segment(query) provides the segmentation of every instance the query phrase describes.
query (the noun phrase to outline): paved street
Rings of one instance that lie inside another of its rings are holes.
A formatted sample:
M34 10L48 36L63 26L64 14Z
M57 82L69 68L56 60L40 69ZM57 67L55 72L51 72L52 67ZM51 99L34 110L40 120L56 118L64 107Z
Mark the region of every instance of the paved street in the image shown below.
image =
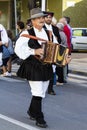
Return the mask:
M55 86L54 88L57 95L55 96L53 96L46 94L46 98L43 101L43 111L45 114L45 118L47 122L48 126L47 130L87 130L87 77L85 76L81 76L77 74L73 74L69 73L68 82L62 86ZM30 89L26 80L23 80L15 76L15 72L17 71L18 67L15 63L13 66L13 75L11 78L7 77L1 77L0 75L0 130L44 130L46 129L36 127L35 122L30 120L26 112L27 112L28 106L30 102L31 98L31 94ZM72 68L74 64L73 60L76 58L74 58L72 61L70 68L71 67ZM79 66L79 68L82 68L82 66ZM77 61L76 59L76 65L77 63L78 59Z
M72 56L72 59L69 65L70 72L76 74L87 76L87 53L81 53L83 52L77 53L79 52L75 53L72 53L71 58Z
M49 127L48 126L47 130L87 130L87 84L87 79L86 77L78 76L70 74L69 76L68 83L63 86L55 86L54 88L57 94L56 96L52 96L47 94L45 99L43 101L43 110L45 114L45 118L47 122ZM21 80L14 78L5 78L0 77L0 130L16 130L14 129L21 130L41 130L41 128L36 127L35 122L30 120L26 112L30 101L31 96L30 89L28 86L28 82L25 80Z

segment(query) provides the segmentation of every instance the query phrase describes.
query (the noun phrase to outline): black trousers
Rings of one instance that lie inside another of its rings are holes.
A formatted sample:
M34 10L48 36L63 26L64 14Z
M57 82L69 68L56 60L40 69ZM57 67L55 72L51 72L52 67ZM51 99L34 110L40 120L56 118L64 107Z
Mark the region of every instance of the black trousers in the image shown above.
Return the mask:
M54 74L53 72L52 77L49 82L48 91L49 92L55 91L53 89L54 78Z
M64 82L64 78L63 67L58 67L60 66L56 67L56 73L58 77L57 82L63 83Z
M32 96L31 102L29 108L29 110L28 110L31 116L32 115L36 120L37 121L39 122L44 120L44 118L42 110L42 97L40 97Z

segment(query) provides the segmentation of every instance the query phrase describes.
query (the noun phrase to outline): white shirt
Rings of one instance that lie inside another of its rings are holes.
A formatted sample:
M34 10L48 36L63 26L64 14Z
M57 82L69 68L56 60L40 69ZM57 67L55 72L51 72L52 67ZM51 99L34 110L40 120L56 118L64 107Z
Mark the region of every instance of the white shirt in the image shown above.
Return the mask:
M47 29L48 30L52 32L53 37L53 41L54 43L58 43L56 38L53 32L52 25L51 24L49 25L45 23L45 25Z
M1 37L2 44L8 43L8 38L7 33L3 25L1 23L0 25Z
M22 32L20 36L18 40L16 42L15 48L15 52L18 56L19 58L24 59L28 58L30 55L35 55L35 53L34 49L30 48L28 45L29 38L23 37L21 35L24 34L29 34L27 30L26 30ZM48 40L48 38L47 34L43 28L42 29L40 32L38 29L34 28L35 34L36 36L46 40ZM44 41L39 41L38 39L39 44L42 45L40 44ZM55 40L54 42L56 42Z

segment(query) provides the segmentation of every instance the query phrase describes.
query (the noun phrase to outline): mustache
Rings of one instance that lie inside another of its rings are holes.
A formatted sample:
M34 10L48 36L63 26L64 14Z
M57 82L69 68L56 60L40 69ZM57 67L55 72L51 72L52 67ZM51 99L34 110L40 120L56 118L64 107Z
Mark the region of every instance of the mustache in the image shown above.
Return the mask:
M42 24L45 22L40 22Z

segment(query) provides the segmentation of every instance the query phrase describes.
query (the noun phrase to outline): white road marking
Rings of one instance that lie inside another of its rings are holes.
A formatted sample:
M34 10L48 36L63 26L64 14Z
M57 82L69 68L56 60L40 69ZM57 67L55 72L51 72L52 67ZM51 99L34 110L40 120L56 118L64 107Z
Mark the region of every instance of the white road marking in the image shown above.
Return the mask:
M78 75L74 74L68 74L69 77L75 78L84 79L84 80L87 79L87 76Z
M24 82L26 81L22 80L11 78L0 76L0 79L5 81L12 82Z
M79 79L75 79L69 78L68 81L80 84L83 84L84 86L84 83L87 83L87 81L84 81ZM87 84L86 85L87 87Z
M76 83L80 86L85 87L87 88L87 77L86 76L82 76L71 74L69 74L68 81L73 82L71 83Z
M29 125L14 119L3 115L1 113L0 115L0 119L2 119L9 122L24 128L28 130L41 130L39 129L38 129Z

